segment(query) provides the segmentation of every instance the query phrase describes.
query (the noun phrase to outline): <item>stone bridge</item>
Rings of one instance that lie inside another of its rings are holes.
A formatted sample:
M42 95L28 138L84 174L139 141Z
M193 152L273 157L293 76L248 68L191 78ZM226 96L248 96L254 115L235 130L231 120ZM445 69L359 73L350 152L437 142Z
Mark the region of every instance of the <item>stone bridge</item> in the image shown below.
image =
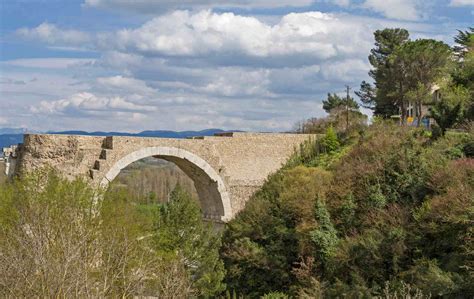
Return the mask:
M46 135L28 134L24 136L24 143L15 148L4 149L8 175L20 174L50 165L68 178L85 177L95 186L105 187L128 165L138 160L148 157L155 157L172 162L180 168L193 180L205 218L225 222L229 220L244 207L245 203L256 190L261 187L268 175L278 170L304 141L314 137L314 135L265 133L225 133L214 136L185 139L133 137L112 136L104 137L69 135Z

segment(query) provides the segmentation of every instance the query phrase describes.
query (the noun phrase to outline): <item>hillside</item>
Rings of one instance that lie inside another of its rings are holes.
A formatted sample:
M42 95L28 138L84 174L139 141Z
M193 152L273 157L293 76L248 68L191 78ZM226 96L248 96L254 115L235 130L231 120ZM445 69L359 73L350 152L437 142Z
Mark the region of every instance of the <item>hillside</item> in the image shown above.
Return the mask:
M229 223L224 235L221 253L227 269L226 282L229 288L253 299L265 294L277 292L291 298L369 298L402 291L411 296L465 298L474 297L474 243L472 239L474 216L474 129L467 133L452 132L439 139L430 138L430 133L419 129L403 128L395 125L375 124L356 138L340 139L330 132L321 141L306 144L301 150L282 170L270 177L261 190L257 192L238 216Z

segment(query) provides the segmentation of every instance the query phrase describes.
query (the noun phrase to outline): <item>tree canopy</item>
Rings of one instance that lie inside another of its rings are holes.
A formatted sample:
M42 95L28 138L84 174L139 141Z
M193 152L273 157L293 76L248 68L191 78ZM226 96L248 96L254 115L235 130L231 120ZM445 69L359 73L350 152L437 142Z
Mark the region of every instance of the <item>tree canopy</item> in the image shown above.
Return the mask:
M357 102L351 97L347 98L348 97L341 97L334 93L333 94L329 93L328 92L327 99L322 101L323 105L323 109L328 113L330 113L333 109L342 107L347 108L345 107L352 109L359 109L359 106Z

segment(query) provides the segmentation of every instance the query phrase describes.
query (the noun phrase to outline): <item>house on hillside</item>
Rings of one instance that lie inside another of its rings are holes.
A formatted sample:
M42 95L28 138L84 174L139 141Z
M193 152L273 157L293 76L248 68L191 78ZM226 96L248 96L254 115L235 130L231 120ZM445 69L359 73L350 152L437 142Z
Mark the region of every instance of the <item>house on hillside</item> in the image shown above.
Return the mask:
M441 99L441 91L439 85L433 85L431 89L431 93L432 97L430 102L422 104L421 109L422 120L421 121L421 125L429 129L436 121L430 117L430 110L432 105ZM410 126L418 126L418 117L419 112L416 108L415 103L411 101L408 101L406 109L406 113L407 117L406 124ZM400 111L399 115L392 116L393 119L398 119L401 123L401 110L400 112L401 107L399 107L399 111Z

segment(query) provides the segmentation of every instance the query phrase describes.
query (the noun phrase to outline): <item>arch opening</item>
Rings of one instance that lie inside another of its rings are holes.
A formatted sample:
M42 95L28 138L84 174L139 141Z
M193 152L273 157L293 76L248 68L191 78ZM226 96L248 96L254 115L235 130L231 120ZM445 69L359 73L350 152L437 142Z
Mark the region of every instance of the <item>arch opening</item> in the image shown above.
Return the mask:
M104 178L100 183L102 187L107 187L119 174L121 170L136 161L149 157L153 157L171 162L181 169L194 183L200 203L204 218L210 220L227 222L231 217L231 206L229 194L222 178L207 162L198 156L182 149L169 147L148 147L133 152L123 157L112 166L106 173Z

